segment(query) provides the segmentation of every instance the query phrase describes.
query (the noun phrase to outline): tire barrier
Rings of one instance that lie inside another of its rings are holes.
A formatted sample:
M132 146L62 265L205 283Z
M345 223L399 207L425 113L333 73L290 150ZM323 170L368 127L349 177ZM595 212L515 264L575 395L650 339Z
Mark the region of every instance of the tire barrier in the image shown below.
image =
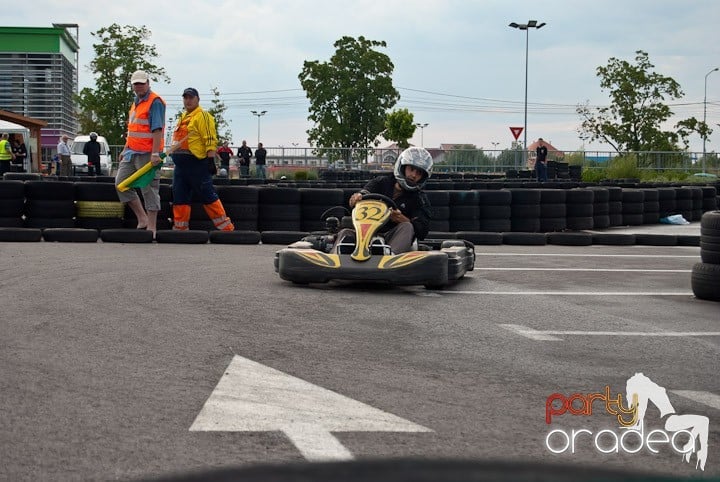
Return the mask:
M119 229L105 229L100 232L100 238L103 242L114 243L152 243L153 239L153 235L151 231L134 229L126 229L123 228Z
M190 244L204 244L208 243L209 235L207 231L203 230L171 230L173 229L165 230L159 229L156 233L155 238L158 243Z
M548 233L597 229L620 225L654 224L667 215L680 214L690 221L708 207L717 207L718 189L713 185L696 186L639 184L633 180L627 180L625 189L615 185L591 185L575 182L496 182L492 180L472 181L447 178L434 183L434 188L426 191L431 204L431 233L446 233L450 239L458 232L475 233L479 242L497 243L497 236L485 237L484 233ZM134 229L137 223L131 210L119 203L112 178L105 179L82 177L80 181L58 180L0 180L0 228L67 229L75 228L102 231L125 228ZM301 183L269 183L261 186L219 185L216 189L238 231L312 232L325 229L324 221L319 218L327 208L345 205L350 195L363 187L361 181L331 183L311 182ZM700 236L679 236L663 238L641 236L633 241L596 238L592 242L700 246ZM158 229L167 230L172 227L172 193L170 184L164 183L160 186L161 202ZM199 203L193 206L192 229L213 232L214 227ZM704 239L704 258L717 261L717 239ZM248 239L239 234L237 239L217 240L229 244L254 244L257 234ZM438 189L464 187L468 190ZM558 243L567 242L561 237L556 237Z
M0 241L5 242L38 242L42 240L42 230L37 228L7 227L0 227Z
M695 264L692 269L691 280L691 285L694 295L700 299L714 301L720 301L720 211L715 210L706 212L701 216L700 252L702 262Z
M431 206L430 211L429 231L434 232L450 232L450 191L444 190L431 190L425 192L429 201Z
M259 244L261 240L261 233L257 231L245 231L241 230L229 231L221 231L215 230L209 232L209 241L214 244Z
M42 231L43 239L48 242L71 242L92 243L96 243L99 237L99 233L97 229L71 228L47 228Z
M553 232L562 231L567 228L567 218L566 191L559 189L540 189L540 232Z
M478 191L471 191L449 191L449 219L448 223L450 232L465 231L479 231L479 211L478 204L479 200Z

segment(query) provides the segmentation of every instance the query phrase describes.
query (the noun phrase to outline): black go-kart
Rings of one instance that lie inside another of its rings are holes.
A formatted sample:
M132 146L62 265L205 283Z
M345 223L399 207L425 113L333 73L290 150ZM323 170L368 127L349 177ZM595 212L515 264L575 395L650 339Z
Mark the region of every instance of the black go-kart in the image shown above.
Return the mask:
M340 220L336 217L326 218L327 232L311 235L276 252L274 262L276 271L282 279L300 284L326 283L332 280L340 280L387 283L393 285L423 285L429 289L440 289L461 278L474 269L475 256L474 245L468 241L457 239L436 240L430 239L422 241L415 250L395 255L378 231L388 221L392 209L398 209L393 200L381 194L370 193L363 196L353 208L351 218L355 236L343 236L339 239Z

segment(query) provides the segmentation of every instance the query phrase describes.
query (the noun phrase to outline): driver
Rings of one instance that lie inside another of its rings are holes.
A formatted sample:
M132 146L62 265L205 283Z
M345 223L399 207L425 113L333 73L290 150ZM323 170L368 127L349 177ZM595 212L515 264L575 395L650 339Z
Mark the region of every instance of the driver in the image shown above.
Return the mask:
M349 200L349 204L352 209L364 194L373 193L382 194L394 200L398 208L392 210L388 223L379 230L395 255L410 251L414 239L423 240L429 231L430 204L422 189L432 172L433 160L429 152L423 148L417 147L410 147L401 153L395 164L393 173L379 176L369 181L361 191L352 195ZM339 232L338 239L342 239L343 234L348 235L354 235L354 230L348 229Z

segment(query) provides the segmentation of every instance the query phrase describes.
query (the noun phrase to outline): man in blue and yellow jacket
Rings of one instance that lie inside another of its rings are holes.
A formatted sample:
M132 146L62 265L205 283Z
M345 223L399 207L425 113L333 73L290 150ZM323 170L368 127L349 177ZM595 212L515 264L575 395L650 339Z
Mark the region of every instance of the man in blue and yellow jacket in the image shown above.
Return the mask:
M183 93L183 102L185 110L182 114L173 135L172 158L175 165L173 175L173 213L175 230L188 230L191 211L192 196L193 192L199 197L206 212L218 230L233 231L234 226L226 214L223 206L214 188L209 166L214 163L217 146L217 135L215 121L212 115L202 109L199 104L199 92L194 88L186 88Z

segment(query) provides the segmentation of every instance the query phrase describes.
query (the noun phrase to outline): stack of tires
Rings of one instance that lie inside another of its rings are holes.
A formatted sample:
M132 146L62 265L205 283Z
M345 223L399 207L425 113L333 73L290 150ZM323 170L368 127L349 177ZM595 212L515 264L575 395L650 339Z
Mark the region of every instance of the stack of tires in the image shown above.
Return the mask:
M216 190L225 210L227 215L233 223L236 231L258 231L259 201L259 188L250 186L230 185L224 185L222 186L217 186Z
M25 226L32 228L74 228L76 211L74 199L75 193L74 183L65 181L25 181Z
M671 187L660 187L656 190L658 191L658 201L659 217L662 218L670 216L677 213L676 194L675 188Z
M660 213L659 192L657 188L643 188L642 190L644 194L643 224L659 224Z
M24 208L25 189L24 182L19 180L0 180L0 227L11 227L16 228L24 226L22 217Z
M486 232L506 232L511 231L511 204L512 196L511 192L505 189L494 190L478 191L479 231Z
M344 211L339 208L343 206L343 189L335 189L300 188L301 208L301 225L300 227L302 231L320 231L325 230L326 224L325 218L329 216L333 216L339 219L343 216Z
M103 182L75 182L76 218L75 223L76 227L101 230L106 229L119 229L123 227L123 220L124 208L118 197L114 184Z
M681 214L685 220L692 221L693 215L693 207L692 192L691 188L687 187L678 187L675 189L676 195L676 210L675 214Z
M540 189L540 232L551 232L562 231L567 228L566 213L567 213L566 200L566 191L562 189Z
M444 233L450 232L450 191L444 190L431 190L425 192L426 195L430 204L430 212L429 231Z
M449 232L468 231L479 231L478 191L464 190L452 190L449 195Z
M636 189L622 188L622 224L625 225L635 226L643 224L644 202L644 191Z
M704 213L701 219L700 253L702 262L695 264L692 269L691 282L693 292L697 298L715 301L720 301L720 211L715 210Z
M541 194L539 190L525 189L511 189L511 231L516 232L520 232L535 233L540 231L540 202Z
M604 187L592 187L588 189L594 192L592 209L593 225L593 229L604 229L610 227L611 223L609 213L610 215L610 209L609 205L610 199L610 194L608 189Z
M615 186L607 186L609 200L608 201L608 215L610 222L610 226L619 226L623 225L622 203L622 188Z
M692 209L691 214L691 218L685 218L689 221L700 221L702 217L703 213L703 192L701 186L694 186L687 188L691 190Z
M570 230L582 230L593 229L594 225L593 213L594 195L594 191L580 188L567 190L566 195L567 217L567 228Z
M717 196L717 188L713 186L702 186L701 189L703 193L702 208L703 213L705 212L717 210L718 209Z

